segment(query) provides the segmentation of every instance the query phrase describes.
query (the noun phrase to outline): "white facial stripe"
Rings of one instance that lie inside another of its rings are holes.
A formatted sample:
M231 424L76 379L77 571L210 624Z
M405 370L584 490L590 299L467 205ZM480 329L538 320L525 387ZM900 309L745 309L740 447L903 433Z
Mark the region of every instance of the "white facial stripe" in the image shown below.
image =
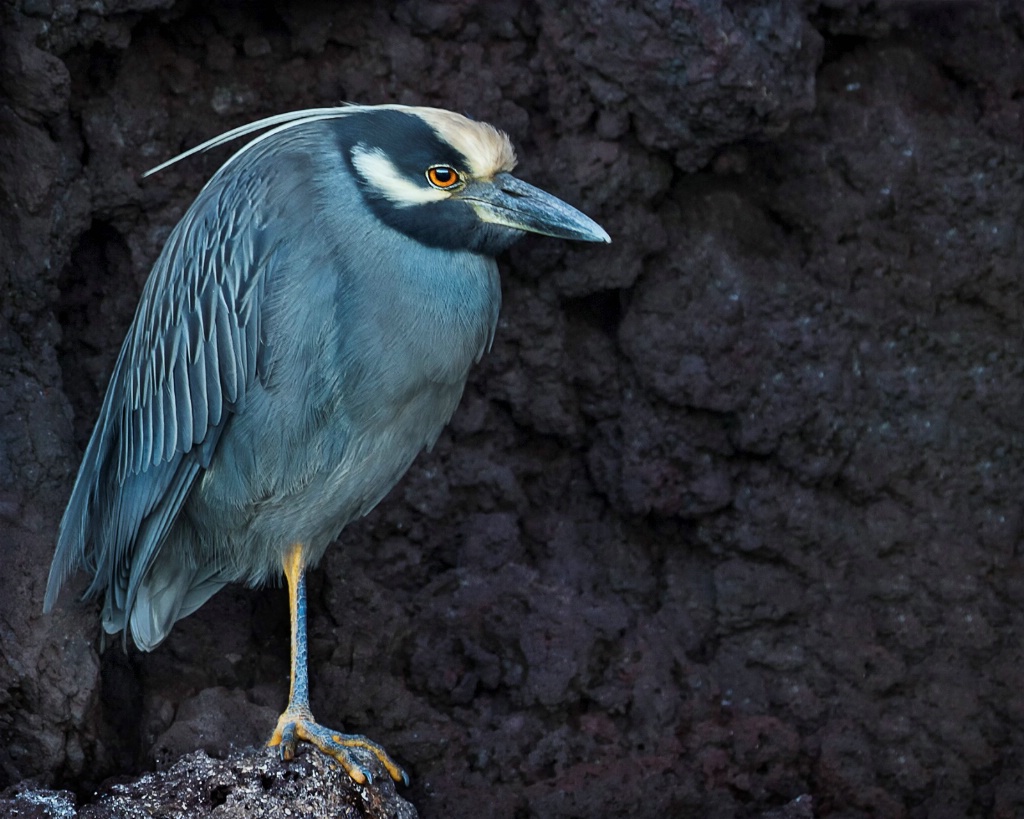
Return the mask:
M353 163L367 183L396 206L403 207L442 201L449 198L450 194L429 186L424 178L422 185L408 180L380 149L370 149L360 144L353 148L352 157Z

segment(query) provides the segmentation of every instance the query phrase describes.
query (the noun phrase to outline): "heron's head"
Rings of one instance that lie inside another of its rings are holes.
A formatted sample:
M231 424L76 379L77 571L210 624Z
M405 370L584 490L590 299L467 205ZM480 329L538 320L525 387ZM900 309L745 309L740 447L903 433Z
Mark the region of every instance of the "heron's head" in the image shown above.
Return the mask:
M607 233L592 219L559 199L511 175L517 160L507 135L489 125L446 110L398 105L363 106L351 105L331 108L309 109L272 116L225 132L148 171L147 176L194 154L264 130L223 165L219 174L229 173L236 163L244 162L257 145L274 145L277 136L310 123L327 122L332 126L337 145L367 207L383 223L428 246L496 255L528 231L553 237L595 242L611 242Z
M337 120L338 135L367 204L380 221L426 245L496 255L528 231L558 238L610 243L608 234L592 219L559 199L511 175L517 159L508 137L494 127L442 109L379 105Z

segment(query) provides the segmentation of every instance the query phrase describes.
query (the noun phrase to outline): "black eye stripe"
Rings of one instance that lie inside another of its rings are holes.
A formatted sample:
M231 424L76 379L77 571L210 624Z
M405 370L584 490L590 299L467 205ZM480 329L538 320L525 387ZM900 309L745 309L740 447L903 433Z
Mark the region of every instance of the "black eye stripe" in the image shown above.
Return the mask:
M345 154L350 154L354 146L361 144L369 148L377 148L390 159L398 170L410 180L423 180L425 169L442 166L457 169L469 166L468 160L436 134L423 120L416 116L392 110L378 110L330 121L330 127L334 129Z

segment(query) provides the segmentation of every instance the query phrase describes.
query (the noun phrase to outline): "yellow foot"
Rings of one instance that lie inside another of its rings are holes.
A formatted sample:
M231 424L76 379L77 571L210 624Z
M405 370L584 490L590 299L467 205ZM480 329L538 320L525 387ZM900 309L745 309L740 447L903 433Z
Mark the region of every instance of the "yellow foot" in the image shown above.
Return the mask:
M297 742L301 740L308 742L338 762L355 782L362 784L372 783L372 773L358 761L352 749L357 748L367 750L377 758L394 781L409 784L408 776L390 757L380 745L360 735L340 734L317 723L307 708L289 708L280 717L273 734L268 743L269 747L279 746L281 759L290 760L294 758Z

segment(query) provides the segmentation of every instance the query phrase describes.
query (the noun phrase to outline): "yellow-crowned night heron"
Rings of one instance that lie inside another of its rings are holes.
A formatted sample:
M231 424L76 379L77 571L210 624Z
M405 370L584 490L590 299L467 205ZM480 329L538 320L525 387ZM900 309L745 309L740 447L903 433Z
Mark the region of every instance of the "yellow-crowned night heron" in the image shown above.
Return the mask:
M174 626L230 581L256 586L284 573L289 587L292 630L292 680L289 702L269 742L291 759L297 740L307 740L336 759L357 782L371 777L350 749L360 746L373 752L396 781L405 775L379 746L361 736L337 734L315 722L308 704L304 575L348 522L370 511L405 472L417 453L434 442L460 400L470 367L491 345L501 300L495 256L527 232L587 241L609 242L604 229L574 208L511 175L516 159L508 137L490 126L444 110L389 105L314 109L275 116L228 132L176 158L264 130L226 162L210 180L171 234L153 269L117 361L63 520L46 592L45 609L51 609L63 583L80 566L93 575L87 596L103 596L102 624L108 634L124 630L143 651L155 648Z

